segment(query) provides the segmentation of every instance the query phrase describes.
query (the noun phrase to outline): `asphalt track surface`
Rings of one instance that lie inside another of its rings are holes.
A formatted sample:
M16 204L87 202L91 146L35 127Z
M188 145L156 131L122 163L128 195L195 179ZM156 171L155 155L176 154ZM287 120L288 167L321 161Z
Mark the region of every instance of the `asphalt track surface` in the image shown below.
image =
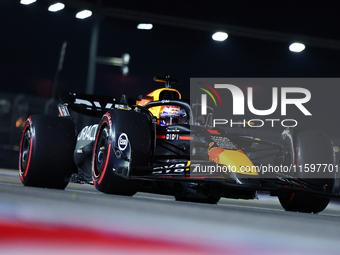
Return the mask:
M94 186L70 183L65 190L59 190L25 187L20 182L17 171L0 169L0 254L257 254L261 255L272 254L340 254L340 203L334 201L320 214L311 214L287 212L282 209L277 199L266 194L259 194L259 200L243 200L223 199L216 205L209 205L174 201L174 197L140 193L132 197L108 195L98 192Z

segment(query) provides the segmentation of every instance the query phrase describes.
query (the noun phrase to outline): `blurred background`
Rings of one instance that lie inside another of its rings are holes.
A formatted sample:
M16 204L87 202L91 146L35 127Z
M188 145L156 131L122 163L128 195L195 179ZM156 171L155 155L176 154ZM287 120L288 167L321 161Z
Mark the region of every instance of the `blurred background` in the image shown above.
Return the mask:
M170 75L181 80L182 84L174 86L182 92L183 97L189 99L189 89L190 77L250 77L295 78L300 77L335 78L339 77L340 38L336 6L325 4L314 5L305 0L290 1L236 0L224 1L210 0L182 1L177 0L167 1L157 0L136 1L86 0L60 0L58 5L54 5L59 1L45 0L0 0L0 167L17 168L18 152L22 129L26 119L29 115L38 113L57 114L56 104L58 100L59 91L69 91L112 96L119 98L123 94L136 99L140 95L145 95L161 85L153 82L153 77ZM338 115L340 87L335 85L325 87L321 84L314 84L310 89L313 101L309 107L324 119L315 119L315 126L326 130L333 140L338 152L340 119ZM224 41L211 38L215 32L226 32L228 36ZM300 49L290 49L291 43L300 43Z

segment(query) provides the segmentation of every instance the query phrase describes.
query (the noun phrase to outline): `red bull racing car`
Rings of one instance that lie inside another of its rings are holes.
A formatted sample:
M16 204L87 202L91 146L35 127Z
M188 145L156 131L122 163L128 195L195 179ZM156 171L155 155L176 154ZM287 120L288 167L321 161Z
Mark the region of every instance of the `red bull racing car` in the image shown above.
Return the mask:
M221 197L231 198L254 199L257 191L268 191L272 196L277 196L284 209L289 211L312 212L319 212L326 208L331 198L337 196L334 192L336 166L332 142L323 131L285 128L281 136L281 143L277 144L256 139L248 135L236 133L213 127L211 121L212 113L202 117L198 112L199 105L192 105L182 100L181 94L169 85L179 81L168 77L154 79L167 85L163 88L158 89L139 100L129 100L124 95L120 101L114 98L66 92L60 93L59 116L33 115L28 118L23 133L20 146L19 175L24 186L31 186L64 189L70 181L84 183L93 183L96 188L104 193L130 196L139 191L171 195L175 196L176 200L216 204ZM99 119L95 122L90 121L78 132L70 113L72 111ZM276 165L259 164L256 160L274 156ZM315 171L301 171L301 166L309 167ZM269 153L256 156L259 151Z

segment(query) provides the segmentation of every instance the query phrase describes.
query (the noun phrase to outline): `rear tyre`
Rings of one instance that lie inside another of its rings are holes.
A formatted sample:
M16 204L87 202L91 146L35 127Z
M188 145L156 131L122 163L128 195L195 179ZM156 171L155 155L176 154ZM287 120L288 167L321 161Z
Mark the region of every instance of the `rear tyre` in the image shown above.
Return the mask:
M99 191L110 194L125 195L132 196L137 192L141 185L141 181L129 179L131 168L141 166L147 166L151 163L155 136L152 132L152 125L145 115L131 111L117 110L111 110L104 114L99 124L94 147L92 165L92 175L93 183Z
M331 172L326 172L306 171L305 166L317 165L320 164L333 165L335 157L334 158L333 144L325 132L317 130L289 130L289 132L284 133L282 140L285 150L284 164L289 165L296 165L298 169L296 175L297 178L305 182L316 190L332 194L335 181L335 171ZM283 208L288 211L292 211L312 213L317 213L323 211L327 206L330 200L329 198L301 193L288 192L279 196L279 200Z
M75 166L73 160L73 154L76 142L76 129L72 120L55 116L39 115L33 115L28 118L24 129L20 145L19 164L19 175L22 182L25 186L43 187L50 188L63 189L68 185L70 175L75 171Z

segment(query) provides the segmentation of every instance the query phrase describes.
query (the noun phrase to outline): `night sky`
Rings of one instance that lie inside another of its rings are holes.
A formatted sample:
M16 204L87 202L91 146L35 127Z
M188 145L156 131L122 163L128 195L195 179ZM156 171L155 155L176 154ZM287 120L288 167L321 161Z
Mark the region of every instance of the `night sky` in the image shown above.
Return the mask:
M160 85L153 82L152 77L170 75L183 81L177 88L183 92L184 97L189 97L189 87L190 77L339 77L339 69L340 50L335 50L306 46L306 50L300 53L289 52L287 43L267 41L229 35L228 39L222 43L211 40L212 33L154 24L152 31L141 31L136 29L138 22L119 19L103 18L100 24L100 33L98 45L98 56L120 57L124 53L129 53L131 57L129 66L130 74L123 77L119 67L97 65L95 88L95 94L110 95L119 97L123 92L132 98L149 93ZM19 0L0 0L0 40L1 44L0 71L0 91L11 92L20 92L47 98L51 96L53 83L63 42L68 41L63 69L59 77L58 90L85 92L87 76L91 30L94 18L79 20L74 17L76 10L66 8L60 12L54 13L48 12L45 1L40 1L28 6L21 5ZM164 1L117 1L117 7L159 13L176 16L289 33L326 38L336 40L340 39L336 9L335 6L324 6L311 5L309 1L276 1L272 3L265 1L237 1L168 1L168 8L163 8ZM334 110L339 109L338 98L340 87L335 86L323 90L321 84L310 88L318 98L314 100L313 109L318 109L330 121L324 125L332 125L335 132L334 124L340 126L339 116L334 116ZM112 6L113 1L103 1L103 4L110 2Z

